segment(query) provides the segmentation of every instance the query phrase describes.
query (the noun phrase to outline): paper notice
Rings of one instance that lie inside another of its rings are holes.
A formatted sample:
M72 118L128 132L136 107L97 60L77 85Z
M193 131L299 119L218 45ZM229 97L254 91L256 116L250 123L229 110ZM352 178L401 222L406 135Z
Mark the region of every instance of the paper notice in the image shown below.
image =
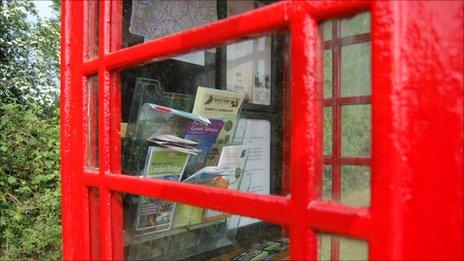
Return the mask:
M257 119L241 119L241 121L247 121L245 133L243 139L243 145L247 146L248 150L248 158L246 166L246 174L251 176L251 182L248 193L270 194L270 138L271 134L270 127L270 121ZM243 217L241 217L239 226L244 226L260 221L256 219Z

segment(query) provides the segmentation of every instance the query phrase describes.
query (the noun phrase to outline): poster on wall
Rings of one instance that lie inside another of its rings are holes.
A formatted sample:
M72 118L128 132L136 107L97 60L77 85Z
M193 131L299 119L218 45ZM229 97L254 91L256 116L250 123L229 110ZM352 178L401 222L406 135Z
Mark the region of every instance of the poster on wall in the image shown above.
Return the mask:
M248 148L248 159L246 165L245 174L251 178L251 183L247 187L249 193L265 194L266 195L270 194L270 154L271 132L271 124L269 120L257 119L242 119L239 121L245 121L247 124L239 124L239 126L247 126L242 141L241 137L242 144ZM251 218L233 216L227 225L231 228L238 225L240 226L244 226L259 222L259 220ZM242 130L237 130L238 132Z

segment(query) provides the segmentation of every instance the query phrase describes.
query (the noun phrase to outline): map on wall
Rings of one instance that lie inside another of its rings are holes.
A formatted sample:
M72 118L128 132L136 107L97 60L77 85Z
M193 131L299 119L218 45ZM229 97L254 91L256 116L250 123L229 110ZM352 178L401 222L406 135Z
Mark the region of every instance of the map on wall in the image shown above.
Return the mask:
M217 20L217 8L215 0L205 0L199 1L177 0L170 1L156 0L141 0L132 2L132 11L129 32L137 35L144 36L146 40L158 38L208 23L212 22Z

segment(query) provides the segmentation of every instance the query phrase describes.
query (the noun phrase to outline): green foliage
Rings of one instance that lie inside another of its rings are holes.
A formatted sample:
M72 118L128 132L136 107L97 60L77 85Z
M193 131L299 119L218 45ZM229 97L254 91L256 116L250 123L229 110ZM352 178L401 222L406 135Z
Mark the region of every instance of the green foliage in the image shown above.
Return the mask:
M59 258L61 237L60 215L59 162L59 130L57 110L53 113L52 118L47 119L41 116L41 108L37 106L25 106L14 103L0 105L0 231L1 259L35 258Z
M0 102L7 103L16 101L24 104L28 102L34 102L49 108L57 101L59 72L58 62L59 52L59 18L44 20L38 17L34 4L29 0L0 0Z
M59 17L43 20L37 14L34 4L29 0L0 0L0 174L0 260L27 259L58 259L61 255L61 242L59 168L59 124L57 112L57 101L59 86ZM55 1L53 7L57 12L60 2Z

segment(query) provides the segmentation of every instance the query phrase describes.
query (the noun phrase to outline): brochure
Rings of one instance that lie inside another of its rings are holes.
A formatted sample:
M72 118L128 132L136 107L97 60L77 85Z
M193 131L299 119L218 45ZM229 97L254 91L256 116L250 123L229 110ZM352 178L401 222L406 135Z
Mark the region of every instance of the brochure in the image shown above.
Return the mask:
M217 187L239 190L240 188L242 179L245 172L246 162L248 158L248 150L246 146L223 146L217 167L227 169L221 174L221 178L215 178L213 185ZM207 221L225 216L223 212L211 210L205 210L204 220Z
M175 152L162 147L150 146L148 150L146 162L144 170L144 177L148 178L168 180L178 181L180 178L185 168L189 155L185 153ZM154 199L145 197L141 197L137 211L135 226L135 230L147 233L163 231L170 229L175 208L175 203L162 200Z
M236 92L202 87L198 87L193 109L193 113L196 114L222 120L224 121L224 127L220 132L217 139L217 144L228 144L233 141L238 121L238 117L245 95L246 94Z
M200 151L197 156L191 156L187 164L186 169L182 178L185 179L198 170L203 167L210 151L213 145L216 141L218 135L222 128L224 124L223 120L210 119L211 123L210 125L205 124L201 122L195 121L191 121L188 126L186 132L185 139L193 141L198 144L197 149Z

